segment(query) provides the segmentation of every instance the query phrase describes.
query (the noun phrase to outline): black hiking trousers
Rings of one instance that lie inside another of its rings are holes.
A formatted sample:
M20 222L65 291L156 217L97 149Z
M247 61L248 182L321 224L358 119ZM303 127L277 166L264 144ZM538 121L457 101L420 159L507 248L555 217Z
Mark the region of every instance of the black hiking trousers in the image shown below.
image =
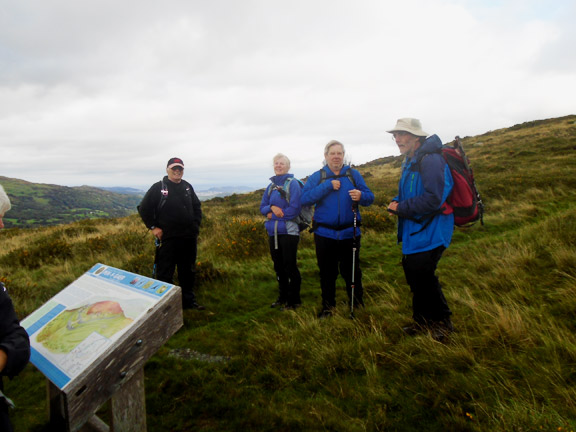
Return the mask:
M173 237L162 241L161 246L157 247L156 264L156 279L172 284L174 283L174 274L177 269L179 286L182 288L182 301L184 307L190 307L197 301L194 292L196 269L197 247L197 237L186 236L184 237Z
M301 304L300 292L301 288L301 275L297 265L297 250L300 238L298 235L277 234L278 246L276 250L274 236L269 236L269 240L270 252L279 286L279 291L278 302L283 303L290 307L293 307Z
M408 255L403 255L402 263L406 279L413 295L413 319L419 324L424 325L441 321L449 317L452 313L448 305L438 278L435 273L439 261L445 249L444 245L432 250Z
M321 236L314 234L316 250L317 261L320 273L322 300L322 306L323 310L328 310L336 306L336 281L339 273L342 276L346 284L346 290L349 303L352 297L351 291L352 281L353 251L354 239L349 239L337 240ZM360 237L356 237L356 249L354 261L354 306L364 306L363 297L362 274L360 267L359 250L360 252Z
M5 432L13 432L13 428L9 419L9 408L7 403L2 397L0 400L0 431Z

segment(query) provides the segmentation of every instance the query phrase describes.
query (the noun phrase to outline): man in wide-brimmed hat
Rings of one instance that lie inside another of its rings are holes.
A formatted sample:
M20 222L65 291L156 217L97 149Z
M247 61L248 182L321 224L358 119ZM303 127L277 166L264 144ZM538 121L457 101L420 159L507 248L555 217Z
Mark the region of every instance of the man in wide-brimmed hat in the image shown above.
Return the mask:
M445 206L445 202L453 187L453 181L450 170L441 153L442 143L437 135L428 136L422 129L421 121L413 118L400 118L393 129L386 131L391 133L400 151L405 157L402 167L402 173L399 185L399 193L389 205L388 210L398 216L398 241L402 243L402 262L405 275L413 296L413 315L414 323L403 328L404 332L411 335L428 330L435 339L442 340L453 331L450 310L435 272L438 263L444 251L450 244L454 227L454 216Z

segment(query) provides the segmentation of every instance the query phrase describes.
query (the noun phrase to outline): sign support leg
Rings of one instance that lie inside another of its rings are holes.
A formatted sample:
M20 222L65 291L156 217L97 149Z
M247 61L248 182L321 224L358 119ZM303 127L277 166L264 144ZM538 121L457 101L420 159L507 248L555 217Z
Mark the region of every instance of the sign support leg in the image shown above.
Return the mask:
M130 381L123 385L112 397L110 401L111 427L111 431L116 432L143 432L147 431L146 420L145 395L144 378L144 371L141 367L130 379Z

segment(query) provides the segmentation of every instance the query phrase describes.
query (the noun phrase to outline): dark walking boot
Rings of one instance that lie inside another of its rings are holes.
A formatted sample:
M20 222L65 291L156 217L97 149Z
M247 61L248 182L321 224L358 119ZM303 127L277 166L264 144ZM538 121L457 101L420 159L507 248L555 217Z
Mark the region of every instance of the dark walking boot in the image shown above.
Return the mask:
M430 333L433 339L439 342L445 341L454 330L454 328L450 318L448 317L440 321L436 321L431 323L429 327Z
M286 301L285 301L280 298L279 298L274 302L272 303L270 307L273 308L279 307L283 307L286 303Z

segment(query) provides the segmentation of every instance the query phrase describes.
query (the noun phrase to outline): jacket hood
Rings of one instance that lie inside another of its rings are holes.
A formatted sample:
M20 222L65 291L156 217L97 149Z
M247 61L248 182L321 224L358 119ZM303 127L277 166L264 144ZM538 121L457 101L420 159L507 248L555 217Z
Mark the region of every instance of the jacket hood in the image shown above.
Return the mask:
M288 173L283 175L277 176L272 176L270 179L270 181L276 185L281 186L283 186L285 181L289 178L294 177L294 175L290 173Z
M427 138L424 142L416 152L417 160L418 156L431 153L437 153L442 147L442 142L438 136L435 134Z

